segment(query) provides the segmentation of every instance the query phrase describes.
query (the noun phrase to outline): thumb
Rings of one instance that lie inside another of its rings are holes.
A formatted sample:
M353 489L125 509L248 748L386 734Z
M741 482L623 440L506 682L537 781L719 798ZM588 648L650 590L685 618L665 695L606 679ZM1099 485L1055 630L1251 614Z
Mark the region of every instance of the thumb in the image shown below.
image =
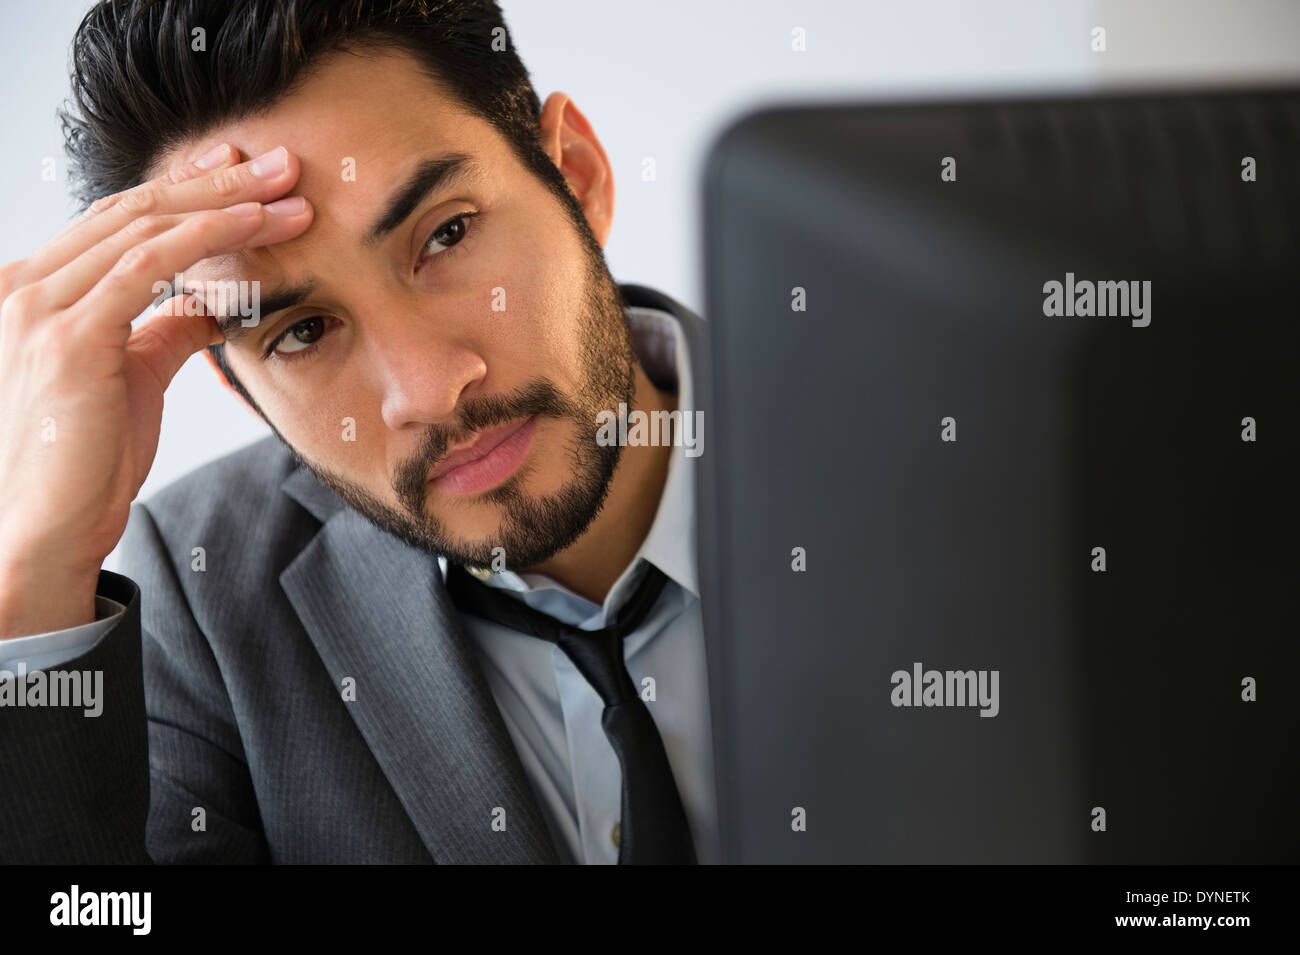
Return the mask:
M126 345L127 351L153 372L161 388L165 390L189 357L211 344L220 344L224 339L214 318L205 311L201 300L191 294L182 294L164 301L152 314L133 329Z

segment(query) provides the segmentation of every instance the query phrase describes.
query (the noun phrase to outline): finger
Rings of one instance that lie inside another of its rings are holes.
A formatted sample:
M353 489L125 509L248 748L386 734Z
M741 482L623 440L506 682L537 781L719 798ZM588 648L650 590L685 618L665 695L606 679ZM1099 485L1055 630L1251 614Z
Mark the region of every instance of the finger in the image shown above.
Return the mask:
M32 287L38 307L48 310L70 306L89 292L119 261L128 250L171 232L191 218L212 213L192 212L181 214L149 216L137 218ZM309 205L302 197L292 197L259 208L270 211L258 212L258 203L248 203L244 210L260 218L261 225L244 240L243 248L255 248L284 241L303 231L311 220ZM174 274L156 275L153 280L173 280ZM233 218L233 213L222 209L221 214Z
M84 227L64 243L59 258L42 264L46 272L35 271L36 278L48 274L137 218L228 207L246 202L270 202L286 193L297 180L300 168L297 158L282 147L277 148L254 160L224 167L175 184L153 180L110 198L113 203L84 223Z
M26 260L24 271L29 284L46 276L121 227L114 228L111 220L106 220L103 213L117 204L126 193L145 188L160 189L225 169L238 162L240 158L239 152L228 144L224 143L192 161L176 164L161 176L128 190L96 200L85 213L68 225Z
M264 219L273 215L263 206L254 204L251 215L241 216L225 210L206 211L189 216L173 229L128 248L87 294L68 310L76 321L90 321L112 327L127 328L131 320L152 303L157 294L153 290L155 281L170 279L202 259L234 252L246 247L255 234L264 227ZM284 218L295 220L299 232L311 218L311 206L303 200L304 213Z
M209 345L220 343L223 339L214 318L207 314L187 314L187 308L193 313L196 300L192 295L179 295L164 301L155 312L134 328L126 344L126 350L152 372L162 389L166 389L189 357Z

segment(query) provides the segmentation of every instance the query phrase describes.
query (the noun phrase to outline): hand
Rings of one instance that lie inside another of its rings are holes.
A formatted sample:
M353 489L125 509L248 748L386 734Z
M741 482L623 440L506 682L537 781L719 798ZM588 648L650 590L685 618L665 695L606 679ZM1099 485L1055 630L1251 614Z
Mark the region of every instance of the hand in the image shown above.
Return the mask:
M131 506L151 467L158 444L164 390L190 355L224 339L211 314L185 314L186 293L172 297L133 330L131 321L155 301L155 282L169 281L202 259L285 241L305 231L313 217L307 201L289 198L279 209L273 201L293 187L300 173L296 157L279 148L260 162L243 162L236 149L228 148L205 168L189 162L156 179L102 200L28 258L0 267L0 521L0 640L94 621L94 593L100 566L124 533Z

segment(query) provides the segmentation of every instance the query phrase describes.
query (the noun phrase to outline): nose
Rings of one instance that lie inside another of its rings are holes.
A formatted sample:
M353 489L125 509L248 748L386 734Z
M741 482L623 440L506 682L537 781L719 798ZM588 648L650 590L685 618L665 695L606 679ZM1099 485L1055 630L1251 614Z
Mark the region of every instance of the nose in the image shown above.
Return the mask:
M386 426L394 430L423 429L432 424L449 424L454 420L455 410L464 393L486 377L487 365L479 349L454 320L446 320L408 302L387 310L383 317L364 324L375 332L368 339L365 357L372 367L377 391L381 396L381 413Z

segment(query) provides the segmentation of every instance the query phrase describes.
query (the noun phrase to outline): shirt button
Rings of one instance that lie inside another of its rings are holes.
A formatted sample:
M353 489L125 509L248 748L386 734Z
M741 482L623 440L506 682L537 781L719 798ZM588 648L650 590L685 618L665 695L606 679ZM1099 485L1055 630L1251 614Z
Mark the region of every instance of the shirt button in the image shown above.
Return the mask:
M610 831L610 838L612 843L615 848L619 848L621 845L621 822L615 822Z

